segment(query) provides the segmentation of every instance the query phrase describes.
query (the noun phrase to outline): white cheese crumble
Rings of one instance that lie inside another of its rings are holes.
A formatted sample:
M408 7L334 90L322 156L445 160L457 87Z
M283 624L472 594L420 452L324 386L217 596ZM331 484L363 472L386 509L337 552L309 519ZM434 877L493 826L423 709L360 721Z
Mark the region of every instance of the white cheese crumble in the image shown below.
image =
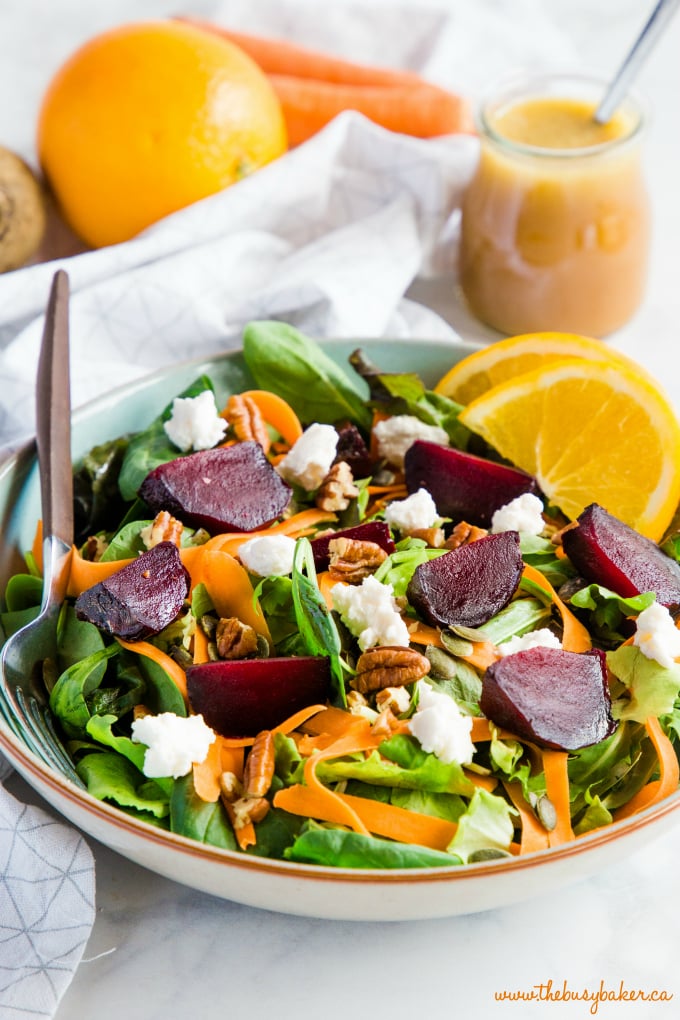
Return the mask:
M328 473L335 459L339 437L335 427L319 423L313 423L304 432L277 466L277 469L286 482L299 485L307 491L313 491L319 487Z
M529 649L539 647L555 648L558 649L562 647L561 643L555 634L548 628L539 628L522 635L516 635L498 645L498 651L501 656L505 656Z
M680 656L680 632L676 627L669 610L661 604L654 602L640 613L637 618L635 634L632 641L648 659L653 659L663 667L670 668L675 664L675 660Z
M170 440L183 452L210 449L222 440L228 424L218 413L213 392L206 389L195 397L174 399L170 418L164 424L164 429Z
M274 575L281 576L291 574L293 567L293 561L296 544L295 540L286 535L263 535L246 541L239 549L239 558L244 567L252 573L262 577Z
M392 528L401 531L411 531L430 528L438 519L438 512L432 496L426 488L420 488L405 499L392 502L386 506L384 515L386 523Z
M545 525L542 515L543 503L537 496L531 493L524 493L495 511L492 517L491 530L493 534L511 530L533 535L538 535L543 532Z
M339 613L343 622L357 639L362 651L377 646L386 645L409 646L409 633L406 625L399 614L393 594L392 585L379 582L372 574L363 580L361 585L350 585L339 582L330 590L334 609Z
M470 736L472 728L472 718L462 714L454 700L447 695L434 691L427 682L419 681L417 688L418 694L418 705L416 711L409 722L409 730L416 738L426 752L435 754L440 760L447 764L457 762L462 765L471 763L475 748Z
M404 465L404 458L407 451L416 440L423 440L449 446L449 437L445 430L437 426L431 426L410 415L397 415L376 423L373 428L373 434L376 440L378 455L394 466L403 469Z
M147 745L143 770L148 778L171 777L178 778L189 773L194 763L201 763L206 759L210 745L215 741L215 733L204 721L202 715L179 716L171 712L165 712L157 715L145 715L133 721L131 728L133 740Z

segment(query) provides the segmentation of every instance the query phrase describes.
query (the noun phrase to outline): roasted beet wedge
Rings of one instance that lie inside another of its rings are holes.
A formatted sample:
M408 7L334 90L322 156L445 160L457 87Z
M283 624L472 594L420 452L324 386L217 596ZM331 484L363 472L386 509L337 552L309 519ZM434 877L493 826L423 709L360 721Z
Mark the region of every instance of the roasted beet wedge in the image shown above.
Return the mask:
M523 567L517 531L508 531L493 535L486 536L418 566L415 571L407 591L408 600L425 620L432 625L445 627L456 626L479 627L509 603L519 584Z
M290 657L284 658L214 661L189 667L187 671L187 689L192 710L203 715L207 724L226 737L242 737L253 736L263 729L271 729L296 712L309 705L326 703L330 689L330 666L328 657Z
M342 422L335 425L338 433L338 443L336 453L335 462L344 461L350 466L354 479L366 478L373 473L373 467L369 449L357 427L352 422Z
M581 653L569 652L561 649L537 647L506 656L489 667L484 675L480 703L481 710L492 722L544 747L563 750L574 750L600 742L615 731L616 724L611 715L604 653L598 650Z
M597 504L592 503L577 517L577 526L564 531L562 539L565 552L580 574L589 581L597 583L624 597L629 597L648 591L654 591L660 603L672 610L680 609L680 566L663 552L653 541L641 535Z
M405 478L408 491L412 493L423 487L430 492L440 515L451 518L456 522L463 520L481 527L489 527L494 512L515 498L527 492L539 494L536 480L530 475L520 470L428 441L416 440L405 454Z
M290 502L291 490L272 467L259 443L247 441L228 446L194 453L163 464L149 473L139 489L139 495L153 511L167 510L187 524L204 528L213 534L234 531L250 531L264 527L280 516Z
M316 569L320 571L327 569L329 561L329 544L333 539L342 537L362 541L372 542L378 545L389 554L395 551L395 545L388 526L384 521L370 521L360 525L324 535L311 541Z
M169 542L162 542L141 555L105 580L84 591L76 600L75 608L78 618L89 621L102 630L128 641L138 641L158 633L177 617L189 592L190 582L189 574L182 563L176 546Z

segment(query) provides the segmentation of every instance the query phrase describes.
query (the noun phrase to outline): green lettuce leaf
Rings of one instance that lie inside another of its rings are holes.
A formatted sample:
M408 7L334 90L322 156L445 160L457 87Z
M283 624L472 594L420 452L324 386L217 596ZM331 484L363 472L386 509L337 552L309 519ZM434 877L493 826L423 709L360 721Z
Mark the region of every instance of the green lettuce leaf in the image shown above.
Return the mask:
M454 854L437 851L415 845L392 842L388 840L338 829L331 829L309 825L284 853L286 860L337 867L364 869L393 869L433 867L448 867L462 863L460 858Z
M169 809L168 797L156 782L148 779L126 758L115 752L95 752L85 756L77 765L77 771L91 795L101 800L113 801L121 807L149 813L159 819L168 815Z
M642 723L650 716L661 716L671 713L680 690L680 665L676 664L672 667L664 667L654 660L646 657L638 647L626 645L607 653L607 664L610 670L628 688L629 698L618 698L612 705L612 714L619 720L632 720Z
M422 539L408 538L397 543L396 550L386 558L375 573L375 578L382 583L392 585L394 596L399 597L404 596L410 581L417 567L423 563L446 553L449 550L429 548Z
M355 779L371 784L396 788L422 790L434 793L454 793L470 796L475 788L458 763L444 764L435 755L422 752L413 758L414 764L409 767L382 758L377 749L368 757L347 758L319 762L316 770L317 776L326 784L346 779ZM407 739L398 737L391 740ZM380 751L384 753L382 744Z
M605 641L618 643L626 637L621 631L621 626L628 617L637 615L654 602L656 597L654 592L648 592L627 598L623 598L610 590L597 584L590 584L574 593L569 600L571 606L590 612L588 628Z
M516 810L502 798L494 795L481 788L476 788L466 812L459 820L457 832L446 850L458 855L466 864L472 854L486 850L508 851L514 835L514 826L512 818L517 815Z

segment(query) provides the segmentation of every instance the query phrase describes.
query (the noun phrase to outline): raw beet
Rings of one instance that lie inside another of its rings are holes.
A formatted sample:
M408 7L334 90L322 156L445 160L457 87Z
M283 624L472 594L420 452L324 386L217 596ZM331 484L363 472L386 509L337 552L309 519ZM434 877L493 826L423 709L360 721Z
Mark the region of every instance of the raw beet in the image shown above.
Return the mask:
M202 714L207 724L226 737L242 737L253 736L265 729L271 729L296 712L309 705L326 703L330 690L330 660L324 656L214 661L189 667L187 671L187 687L190 704L194 712Z
M562 542L565 552L580 574L589 581L605 586L623 597L629 597L648 591L654 591L660 603L672 610L680 609L680 566L663 552L656 543L640 534L597 504L592 502L577 518L577 526L563 532Z
M177 617L189 592L191 578L182 563L176 546L169 542L161 542L107 578L80 594L74 603L78 619L89 621L100 629L128 641L138 641L158 633Z
M335 463L344 461L350 466L354 479L368 478L373 472L373 467L369 449L357 427L351 422L343 422L336 425L336 429L338 433L338 442L335 459Z
M563 750L574 750L600 742L615 731L616 724L612 717L604 653L598 650L578 653L552 648L537 647L506 656L488 667L483 678L480 707L485 716L497 725L544 747Z
M476 526L489 527L494 512L523 493L540 494L535 478L523 471L429 441L416 440L407 451L405 457L405 478L408 491L412 493L423 487L430 492L440 515L451 518L456 522L463 520Z
M479 627L509 603L519 584L523 568L518 531L507 531L493 535L489 535L437 557L417 567L407 589L408 600L425 620L432 625L445 627L456 626Z
M291 490L269 463L259 443L247 441L228 446L194 453L160 465L149 473L139 489L139 495L155 513L165 509L189 525L206 528L211 534L234 531L250 531L264 527L280 516L290 502Z
M389 554L395 551L395 544L391 535L389 527L384 521L370 521L363 524L330 533L314 539L310 542L313 551L315 567L319 572L327 569L329 562L329 542L336 538L345 538L372 542L378 545Z

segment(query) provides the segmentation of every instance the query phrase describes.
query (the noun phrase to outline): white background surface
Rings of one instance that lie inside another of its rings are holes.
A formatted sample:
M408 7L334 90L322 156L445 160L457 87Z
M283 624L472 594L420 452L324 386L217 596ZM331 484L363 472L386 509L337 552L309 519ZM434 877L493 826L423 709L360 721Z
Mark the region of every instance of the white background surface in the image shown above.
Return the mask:
M666 1018L680 1016L680 978L676 961L680 947L680 827L632 857L592 879L518 907L456 919L396 924L337 923L279 916L212 899L155 876L96 845L98 917L84 959L58 1011L57 1020L167 1020L197 1020L235 1014L290 1019L312 1014L330 1020L379 1016L402 1020L415 1016L489 1018L588 1017L588 1006L558 1003L511 1004L494 1002L494 991L524 989L549 980L575 988L620 987L665 990L675 996L669 1005L617 1003L600 1005L596 1015L606 1018ZM645 304L634 321L609 343L637 358L663 380L680 409L680 290L677 243L680 232L680 115L680 18L642 73L640 83L653 111L647 144L647 167L655 226L650 283ZM76 0L22 0L0 11L0 142L31 156L36 105L55 63L94 31L129 18L210 9L210 4ZM550 42L575 51L582 66L611 73L643 22L650 5L630 0L545 0L540 9L552 24ZM466 336L484 335L467 317L449 281L417 283L411 293L436 308ZM477 38L476 79L457 84L473 93L515 61L496 38L484 49L482 36ZM537 52L542 41L528 2L473 2L489 18L496 9L512 7ZM316 7L321 22L342 5L336 0ZM12 789L28 796L21 783L14 779Z

